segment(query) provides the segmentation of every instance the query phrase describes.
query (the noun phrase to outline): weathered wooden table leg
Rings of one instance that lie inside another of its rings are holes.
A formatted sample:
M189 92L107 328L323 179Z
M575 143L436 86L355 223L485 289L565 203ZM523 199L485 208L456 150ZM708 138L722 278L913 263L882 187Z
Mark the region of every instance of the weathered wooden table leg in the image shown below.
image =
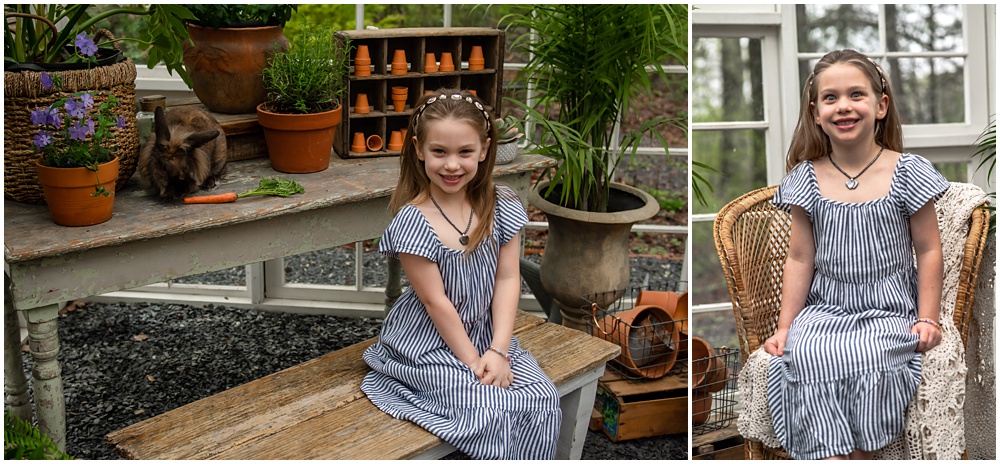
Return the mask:
M57 325L59 306L52 304L26 310L28 325L30 351L34 361L34 366L32 370L35 411L40 431L45 434L64 451L66 442L65 402L61 375L61 367L57 358L59 347Z
M570 390L568 394L561 395L562 424L557 444L556 459L564 459L577 460L581 459L597 388L597 381L604 373L606 365L602 364L559 388L561 391Z
M6 403L12 409L14 414L23 419L30 422L32 417L32 408L30 398L28 394L28 386L21 355L21 339L17 313L12 301L9 289L9 280L5 279L4 326L4 371Z
M388 315L390 309L401 294L401 287L402 271L401 262L397 259L390 257L386 257L387 261L387 280L385 293L386 295L384 311L384 316Z

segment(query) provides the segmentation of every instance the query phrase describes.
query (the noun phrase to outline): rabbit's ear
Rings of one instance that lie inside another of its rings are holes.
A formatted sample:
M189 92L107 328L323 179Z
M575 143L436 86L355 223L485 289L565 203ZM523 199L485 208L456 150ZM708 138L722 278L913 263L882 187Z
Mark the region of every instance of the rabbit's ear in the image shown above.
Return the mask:
M156 107L154 115L154 125L156 138L158 141L165 142L170 140L170 131L167 124L165 112L162 107Z
M193 153L195 149L215 139L219 136L219 130L208 130L194 133L188 136L186 140L191 148L191 153Z

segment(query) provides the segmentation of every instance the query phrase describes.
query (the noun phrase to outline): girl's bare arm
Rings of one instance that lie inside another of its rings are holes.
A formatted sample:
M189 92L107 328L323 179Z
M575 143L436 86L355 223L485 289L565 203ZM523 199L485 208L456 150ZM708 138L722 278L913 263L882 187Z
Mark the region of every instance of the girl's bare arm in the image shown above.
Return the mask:
M922 319L929 319L936 322L940 322L940 306L943 282L943 254L938 223L934 203L931 200L910 217L910 225L917 266L918 292L918 317ZM920 342L916 351L926 351L940 343L941 337L940 331L933 324L917 323L912 332L920 334Z
M454 354L466 365L471 367L478 363L480 355L470 340L456 309L445 293L441 272L436 263L424 257L400 252L399 258L408 279L416 294L427 309L429 315L437 330Z

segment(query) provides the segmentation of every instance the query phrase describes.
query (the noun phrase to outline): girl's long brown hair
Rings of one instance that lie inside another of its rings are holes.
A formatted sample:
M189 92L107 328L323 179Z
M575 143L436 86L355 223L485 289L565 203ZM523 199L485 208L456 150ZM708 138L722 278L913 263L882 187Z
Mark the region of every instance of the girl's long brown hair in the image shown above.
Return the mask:
M496 199L495 187L492 174L495 166L496 148L493 126L486 118L483 112L474 103L470 103L465 99L470 96L474 102L482 103L477 97L468 92L455 89L440 89L422 97L414 107L416 109L410 119L400 158L400 176L395 190L390 201L390 209L394 215L406 205L412 202L419 203L426 200L429 194L430 182L423 163L417 155L417 149L412 140L412 135L421 141L430 123L448 118L468 123L479 133L481 142L485 143L490 140L486 158L478 164L477 173L467 187L467 196L475 213L479 218L479 222L469 235L470 240L465 253L469 254L487 237L492 230ZM461 95L462 99L452 99L451 95ZM426 103L431 97L437 97L433 103ZM439 98L444 94L449 98Z
M875 142L881 146L897 152L903 152L902 127L890 81L884 73L869 57L854 50L838 50L826 54L817 62L807 80L803 89L798 120L786 158L786 171L790 171L802 161L817 159L831 154L832 148L829 138L815 122L810 104L815 103L817 98L817 79L820 74L834 64L846 63L858 67L867 76L874 95L886 95L888 99L886 116L875 123Z

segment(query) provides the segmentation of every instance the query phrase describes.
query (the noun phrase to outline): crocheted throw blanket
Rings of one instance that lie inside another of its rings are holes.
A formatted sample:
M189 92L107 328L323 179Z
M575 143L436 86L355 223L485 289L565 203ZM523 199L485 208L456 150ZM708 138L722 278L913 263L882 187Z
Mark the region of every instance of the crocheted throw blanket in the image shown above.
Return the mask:
M964 419L963 411L966 386L966 359L960 333L953 322L954 308L965 242L969 229L968 219L972 211L986 201L987 196L979 186L954 182L945 194L936 204L942 243L944 267L940 321L943 328L942 343L922 356L922 381L907 408L904 433L876 454L876 459L960 459L965 448ZM738 378L738 390L745 406L737 421L738 430L746 438L758 441L771 448L782 447L773 429L767 399L767 376L770 356L761 348L750 355ZM977 299L973 304L977 306L985 299Z

